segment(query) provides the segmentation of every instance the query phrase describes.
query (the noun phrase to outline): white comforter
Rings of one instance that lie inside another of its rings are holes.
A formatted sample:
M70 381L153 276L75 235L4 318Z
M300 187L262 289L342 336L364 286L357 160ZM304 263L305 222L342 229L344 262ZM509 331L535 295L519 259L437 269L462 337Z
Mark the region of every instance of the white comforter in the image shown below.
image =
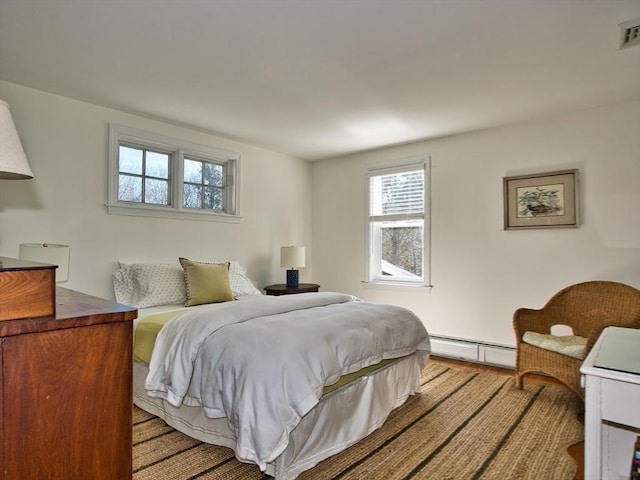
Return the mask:
M149 395L164 398L174 406L187 405L203 407L207 416L214 418L226 417L237 436L236 456L241 460L256 463L264 470L287 446L289 433L318 401L325 385L331 385L343 375L377 363L384 359L405 356L420 350L429 352L429 339L423 323L411 312L401 307L363 302L349 295L325 292L284 296L262 296L254 300L211 305L190 309L167 323L157 337L145 386Z

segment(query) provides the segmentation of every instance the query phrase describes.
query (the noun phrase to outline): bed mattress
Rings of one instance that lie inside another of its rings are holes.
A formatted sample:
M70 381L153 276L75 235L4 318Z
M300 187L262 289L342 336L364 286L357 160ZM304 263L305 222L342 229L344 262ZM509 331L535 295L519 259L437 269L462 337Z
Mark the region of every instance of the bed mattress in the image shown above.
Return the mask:
M389 358L342 377L324 389L317 403L306 413L289 433L287 445L275 455L259 464L264 471L278 480L291 480L323 460L343 450L371 433L382 425L391 411L405 402L407 398L418 390L421 370L428 358L428 348L412 353L403 352L396 358ZM204 442L232 448L240 459L245 458L236 451L239 442L234 429L226 416L206 415L203 406L191 406L184 402L180 406L159 396L150 396L147 391L150 368L145 355L138 355L134 365L134 403L142 409L163 419L175 429ZM150 319L149 315L185 309L183 305L169 305L140 310L139 317L134 323L135 327ZM160 316L160 321L144 334L154 337L165 322ZM262 404L244 395L243 400L249 399L253 409L259 409Z

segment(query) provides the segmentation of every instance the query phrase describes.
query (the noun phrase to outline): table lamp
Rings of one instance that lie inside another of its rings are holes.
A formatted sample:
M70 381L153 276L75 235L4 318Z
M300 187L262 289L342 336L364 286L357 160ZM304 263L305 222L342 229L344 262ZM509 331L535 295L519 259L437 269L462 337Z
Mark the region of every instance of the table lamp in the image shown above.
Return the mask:
M299 284L299 273L297 268L305 268L305 247L288 246L290 247L281 247L281 268L287 268L286 283L286 288L297 288Z
M64 282L68 280L68 273L70 253L70 246L58 244L34 243L29 244L20 244L19 251L19 259L42 263L49 264L58 266L55 273L56 279L56 283Z

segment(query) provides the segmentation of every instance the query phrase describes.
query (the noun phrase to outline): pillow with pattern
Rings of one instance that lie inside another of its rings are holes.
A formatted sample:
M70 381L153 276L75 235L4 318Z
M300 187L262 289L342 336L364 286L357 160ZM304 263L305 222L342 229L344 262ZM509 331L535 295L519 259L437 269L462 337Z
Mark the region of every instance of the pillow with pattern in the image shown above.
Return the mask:
M144 308L169 304L184 304L186 300L186 289L184 271L180 264L130 264L119 262L120 269L112 274L115 297L117 302L140 308Z

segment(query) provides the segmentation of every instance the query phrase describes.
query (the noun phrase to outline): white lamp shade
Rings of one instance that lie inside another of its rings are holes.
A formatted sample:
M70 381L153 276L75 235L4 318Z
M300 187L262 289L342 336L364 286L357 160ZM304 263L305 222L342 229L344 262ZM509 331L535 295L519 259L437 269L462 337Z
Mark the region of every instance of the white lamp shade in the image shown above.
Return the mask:
M10 111L9 105L0 99L0 179L26 179L33 178L33 174L30 168L14 123Z
M63 282L68 280L68 272L70 253L70 247L66 245L54 244L39 244L21 244L19 250L19 258L25 260L53 265L57 265L56 274L56 282Z
M289 246L291 247L281 247L281 267L294 269L295 268L305 268L305 247Z

